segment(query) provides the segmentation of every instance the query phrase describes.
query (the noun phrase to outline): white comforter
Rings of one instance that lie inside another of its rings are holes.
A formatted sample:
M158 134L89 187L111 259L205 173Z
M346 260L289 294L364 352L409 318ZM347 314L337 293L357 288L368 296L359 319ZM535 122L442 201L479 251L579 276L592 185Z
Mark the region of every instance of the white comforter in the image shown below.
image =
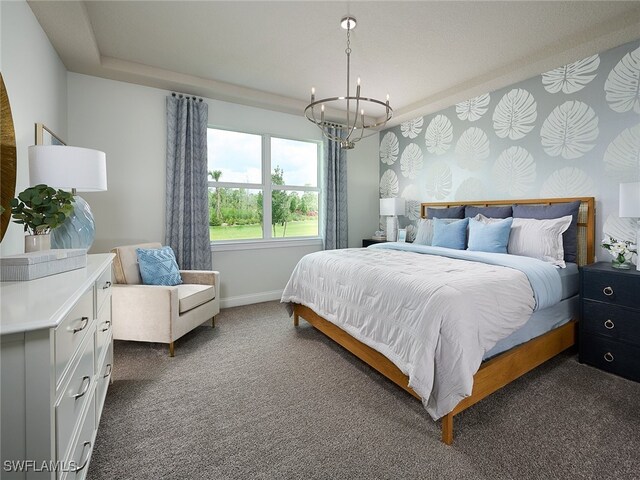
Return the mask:
M429 414L436 419L450 412L461 400L472 393L473 376L477 371L484 355L495 343L523 325L534 310L535 302L531 285L525 274L512 268L422 254L390 250L362 249L344 249L316 253L305 256L296 267L282 297L282 302L303 304L391 360L409 379L409 386L420 395Z

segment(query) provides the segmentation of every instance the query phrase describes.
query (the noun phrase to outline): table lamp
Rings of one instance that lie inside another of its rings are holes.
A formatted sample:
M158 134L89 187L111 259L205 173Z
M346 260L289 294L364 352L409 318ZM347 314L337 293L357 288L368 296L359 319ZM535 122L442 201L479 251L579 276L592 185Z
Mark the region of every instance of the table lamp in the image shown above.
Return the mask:
M635 182L631 183L621 183L619 186L619 217L629 217L636 218L638 222L636 233L636 251L638 251L640 240L640 182ZM640 255L636 255L636 269L640 271Z
M397 225L398 227L397 215L405 215L405 199L400 197L394 198L384 198L380 199L380 216L387 216L387 230L386 235L387 241L396 241L397 237Z
M89 205L77 192L94 192L107 190L106 160L105 153L97 150L70 146L56 145L40 146L29 146L29 158L30 180L32 185L45 184L54 188L64 190L70 190L74 196L74 211L63 224L51 232L51 240L52 248L90 248L95 238L95 224Z

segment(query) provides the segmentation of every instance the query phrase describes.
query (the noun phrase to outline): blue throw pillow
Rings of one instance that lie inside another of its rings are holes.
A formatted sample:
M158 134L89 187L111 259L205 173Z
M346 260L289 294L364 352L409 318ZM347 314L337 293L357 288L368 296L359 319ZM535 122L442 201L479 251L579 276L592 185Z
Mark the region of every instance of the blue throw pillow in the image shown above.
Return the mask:
M572 221L569 227L562 235L563 240L564 258L566 262L577 262L577 235L578 229L577 225L579 209L581 203L579 200L572 202L562 203L547 205L513 205L513 217L518 218L549 219L560 218L568 215L572 215Z
M466 249L467 226L469 221L468 217L463 219L449 223L444 220L438 218L434 218L434 233L432 243L433 246L462 250Z
M442 208L430 207L427 208L427 218L453 218L460 219L464 218L465 206L457 206L455 207Z
M182 283L182 279L179 270L174 253L171 247L167 246L159 249L148 249L136 248L138 262L143 284L148 285L157 285L174 286Z
M465 217L469 217L472 218L479 214L481 214L489 218L505 218L512 217L512 206L511 205L507 206L491 207L487 207L465 206Z
M469 221L469 231L468 250L496 253L507 253L507 249L513 218L507 218L489 223L485 223L471 218Z

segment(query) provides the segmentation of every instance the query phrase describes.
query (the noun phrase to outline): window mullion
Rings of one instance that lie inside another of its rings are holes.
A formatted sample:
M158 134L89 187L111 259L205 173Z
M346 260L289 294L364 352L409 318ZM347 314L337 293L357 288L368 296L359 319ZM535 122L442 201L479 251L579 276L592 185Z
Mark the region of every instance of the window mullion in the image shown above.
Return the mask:
M271 171L271 160L270 135L262 135L262 171L263 193L263 239L272 239L272 204Z

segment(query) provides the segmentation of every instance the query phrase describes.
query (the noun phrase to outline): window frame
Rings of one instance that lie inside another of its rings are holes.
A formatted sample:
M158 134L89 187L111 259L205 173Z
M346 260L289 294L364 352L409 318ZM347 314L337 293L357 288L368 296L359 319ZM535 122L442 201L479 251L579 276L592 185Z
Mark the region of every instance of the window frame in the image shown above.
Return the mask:
M302 246L315 246L323 244L320 230L323 218L323 193L321 177L323 152L324 146L322 140L301 138L221 127L213 125L208 125L208 129L218 130L251 135L261 136L261 158L262 184L251 183L216 181L207 176L208 182L208 188L241 188L255 190L261 190L263 194L263 222L262 229L263 239L245 239L209 240L212 250L220 251L229 250L239 250L255 248ZM272 237L272 198L271 193L275 190L306 192L318 192L318 235L294 237ZM279 185L273 185L271 179L272 170L271 157L271 138L311 143L317 144L317 186ZM268 224L269 228L265 228Z

